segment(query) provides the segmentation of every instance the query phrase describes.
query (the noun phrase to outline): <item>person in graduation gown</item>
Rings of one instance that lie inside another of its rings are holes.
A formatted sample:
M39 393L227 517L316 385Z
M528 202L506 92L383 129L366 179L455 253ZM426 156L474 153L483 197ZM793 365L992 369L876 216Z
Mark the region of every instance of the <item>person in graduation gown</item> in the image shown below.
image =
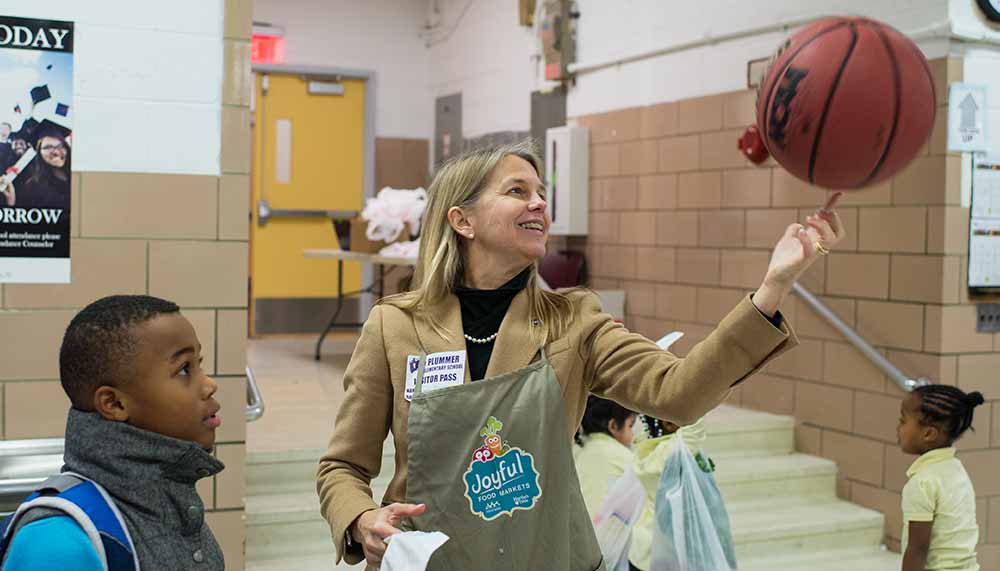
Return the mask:
M695 421L724 400L733 388L798 341L777 309L797 278L844 237L843 225L833 208L839 194L806 220L775 231L779 237L760 287L740 301L709 336L681 359L614 321L591 290L545 291L538 286L537 262L544 256L551 221L538 158L530 142L473 150L443 165L431 183L414 278L415 290L381 300L372 308L344 375L345 392L327 452L320 458L317 481L322 513L330 525L338 560L378 567L386 549L385 539L402 531L442 531L451 538L430 558L430 570L501 569L594 570L604 566L575 472L571 446L590 393L612 400L627 408L684 425ZM373 498L370 481L381 472L382 443L390 432L395 445L394 475L380 503ZM644 264L669 263L650 258Z
M69 129L53 124L46 126L47 121L43 121L39 129L35 146L36 156L24 173L17 178L17 206L28 208L42 208L65 209L70 208L71 198L71 150L68 137Z

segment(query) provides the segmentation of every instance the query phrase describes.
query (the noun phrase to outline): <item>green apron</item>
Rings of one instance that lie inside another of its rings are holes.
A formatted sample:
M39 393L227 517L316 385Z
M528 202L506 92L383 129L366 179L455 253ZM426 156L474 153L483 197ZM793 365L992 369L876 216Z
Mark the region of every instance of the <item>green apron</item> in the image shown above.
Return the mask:
M566 419L561 387L543 351L539 359L523 369L476 382L442 388L431 392L422 392L422 377L426 354L422 354L408 421L408 456L407 503L426 503L426 512L408 522L411 529L443 532L451 538L433 555L427 568L433 571L546 570L589 571L605 569L595 533L583 500L566 430Z

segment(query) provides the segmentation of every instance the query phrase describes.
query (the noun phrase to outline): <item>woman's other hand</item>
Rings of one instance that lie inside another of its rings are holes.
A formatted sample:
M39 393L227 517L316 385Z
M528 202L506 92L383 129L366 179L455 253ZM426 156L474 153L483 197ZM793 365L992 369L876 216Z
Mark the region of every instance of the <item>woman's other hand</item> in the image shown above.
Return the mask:
M396 527L404 517L413 517L422 514L427 507L423 504L418 505L401 503L394 503L380 509L367 511L358 517L351 531L353 539L362 545L367 563L373 565L380 564L387 547L385 539L402 531Z
M846 235L843 223L834 208L842 193L836 192L830 197L825 206L807 218L805 225L796 223L789 226L773 250L769 266L763 282L753 296L753 302L760 311L769 316L773 316L777 311L782 301L802 274L820 257L830 252Z

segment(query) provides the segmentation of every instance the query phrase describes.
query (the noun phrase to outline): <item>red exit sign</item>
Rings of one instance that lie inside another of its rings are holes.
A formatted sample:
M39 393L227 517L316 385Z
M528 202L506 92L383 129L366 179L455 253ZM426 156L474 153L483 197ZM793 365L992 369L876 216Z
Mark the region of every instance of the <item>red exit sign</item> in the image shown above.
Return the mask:
M276 35L257 34L253 34L251 38L251 63L258 63L269 64L276 63L282 63L284 58L284 38Z

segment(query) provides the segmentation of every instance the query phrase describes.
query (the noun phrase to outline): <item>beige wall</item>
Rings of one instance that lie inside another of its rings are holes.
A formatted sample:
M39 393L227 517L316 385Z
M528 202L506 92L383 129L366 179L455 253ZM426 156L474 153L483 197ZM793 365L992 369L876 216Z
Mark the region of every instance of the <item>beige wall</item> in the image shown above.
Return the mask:
M73 176L72 283L68 285L0 285L0 399L2 414L0 434L4 439L62 437L69 403L58 382L58 350L63 331L76 310L101 296L118 293L146 293L176 301L194 326L203 345L206 368L216 375L224 422L219 431L215 453L228 467L214 479L202 481L199 489L209 511L207 518L225 551L228 569L242 569L244 532L245 376L247 305L247 234L249 199L249 44L252 0L227 0L225 8L225 72L221 177L150 174L79 172Z
M822 204L825 194L796 180L770 161L760 168L746 162L736 148L736 139L754 119L755 93L744 91L576 118L591 129L591 232L585 243L595 288L626 288L629 327L654 338L676 328L688 334L678 343L680 354L704 337L742 295L758 286L769 260L769 250L787 224L800 221ZM975 309L965 287L969 210L959 206L960 158L947 153L945 132L947 83L961 80L962 60L932 61L940 105L934 132L923 154L893 181L844 198L840 211L851 235L837 251L815 265L802 281L906 373L983 392L990 401L976 411L975 431L960 441L961 457L976 484L982 543L979 559L984 569L1000 568L1000 402L1000 335L975 333ZM901 528L900 493L911 458L903 455L896 444L895 429L902 392L797 299L790 297L782 310L801 336L802 345L746 383L731 399L734 404L796 416L798 449L838 461L840 495L887 514L887 541L897 549Z

